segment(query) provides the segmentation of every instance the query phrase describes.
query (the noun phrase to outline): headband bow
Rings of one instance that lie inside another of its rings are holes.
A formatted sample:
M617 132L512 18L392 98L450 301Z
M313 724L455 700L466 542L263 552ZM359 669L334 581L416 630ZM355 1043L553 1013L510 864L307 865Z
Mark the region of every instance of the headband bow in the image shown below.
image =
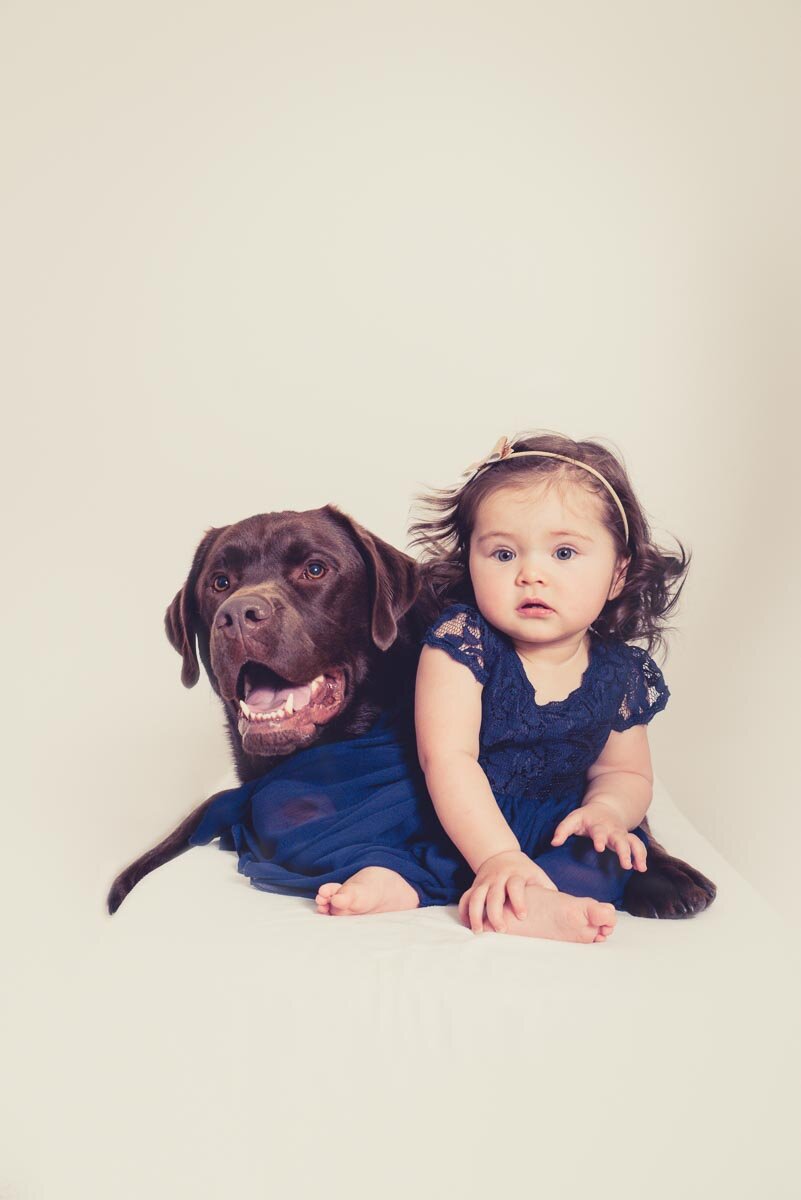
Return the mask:
M506 459L514 453L512 446L507 437L503 436L497 441L490 454L483 459L469 466L465 474L472 477L485 467Z

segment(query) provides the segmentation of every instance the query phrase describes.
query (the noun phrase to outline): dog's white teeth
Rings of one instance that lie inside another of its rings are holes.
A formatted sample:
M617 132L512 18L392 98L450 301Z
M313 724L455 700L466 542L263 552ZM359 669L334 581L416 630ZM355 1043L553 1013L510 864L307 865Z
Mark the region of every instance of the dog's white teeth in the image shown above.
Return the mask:
M240 734L245 731L249 723L270 721L276 722L294 713L294 695L292 692L281 707L264 712L251 709L244 700L239 701L242 714L238 723Z
M309 698L313 698L324 684L324 675L320 675L311 682L310 689L311 694Z

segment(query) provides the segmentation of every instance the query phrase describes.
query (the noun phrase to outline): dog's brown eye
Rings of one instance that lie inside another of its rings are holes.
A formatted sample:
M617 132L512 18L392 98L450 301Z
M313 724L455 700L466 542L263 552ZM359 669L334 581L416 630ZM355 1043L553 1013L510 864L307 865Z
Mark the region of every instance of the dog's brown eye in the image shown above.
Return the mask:
M312 560L307 564L303 574L305 578L317 580L321 578L326 572L326 568L324 564L318 560Z
M212 585L216 591L224 591L229 589L230 585L229 578L223 574L217 574L212 581Z

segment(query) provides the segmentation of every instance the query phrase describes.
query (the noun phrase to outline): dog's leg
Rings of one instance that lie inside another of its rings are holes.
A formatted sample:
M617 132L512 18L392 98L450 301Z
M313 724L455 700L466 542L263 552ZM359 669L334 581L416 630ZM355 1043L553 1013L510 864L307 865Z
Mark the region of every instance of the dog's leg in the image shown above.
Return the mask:
M648 863L646 873L632 872L624 893L623 909L634 916L665 919L689 918L706 909L716 897L716 885L698 871L684 862L668 854L662 846L652 840L648 848Z
M170 834L159 844L144 854L118 875L111 887L107 900L109 914L114 914L133 887L147 874L189 849L189 839L196 829L209 805L224 793L216 793L201 804Z

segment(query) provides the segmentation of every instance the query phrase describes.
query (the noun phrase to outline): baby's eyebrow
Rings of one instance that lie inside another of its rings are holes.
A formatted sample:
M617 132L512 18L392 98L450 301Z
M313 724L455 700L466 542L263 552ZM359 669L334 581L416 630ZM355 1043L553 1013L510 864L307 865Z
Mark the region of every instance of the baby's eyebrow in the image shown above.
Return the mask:
M480 536L478 539L479 544L490 539L497 539L499 538L509 540L513 539L513 535L504 531L490 531Z
M587 535L574 530L559 530L555 531L551 531L547 536L551 538L558 538L567 537L586 542L590 544L594 544L594 539ZM480 536L477 540L479 545L488 540L502 539L505 540L514 540L514 535L505 531L490 531Z
M574 530L561 530L557 531L552 531L550 535L552 537L569 537L587 542L592 543L594 539L587 535Z

